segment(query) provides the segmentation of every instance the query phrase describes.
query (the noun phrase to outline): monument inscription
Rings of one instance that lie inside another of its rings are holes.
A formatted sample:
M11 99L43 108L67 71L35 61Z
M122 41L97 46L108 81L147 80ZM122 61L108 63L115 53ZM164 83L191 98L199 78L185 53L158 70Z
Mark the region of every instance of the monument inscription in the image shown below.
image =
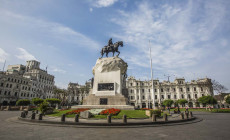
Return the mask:
M106 98L100 98L100 105L107 105L108 103L108 99Z
M114 83L98 83L98 91L113 91L114 89Z

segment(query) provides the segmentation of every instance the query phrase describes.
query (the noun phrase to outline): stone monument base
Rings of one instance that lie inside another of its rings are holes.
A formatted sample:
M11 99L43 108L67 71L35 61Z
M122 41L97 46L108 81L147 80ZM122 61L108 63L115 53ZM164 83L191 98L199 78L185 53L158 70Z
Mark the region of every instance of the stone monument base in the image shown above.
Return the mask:
M124 110L134 110L134 106L128 105L75 105L77 106L73 106L70 108L75 109L85 108L96 109L107 109L112 108Z
M75 109L82 108L99 109L103 109L114 108L124 110L134 110L134 106L128 105L127 104L127 98L126 98L122 95L121 94L117 94L112 96L95 96L94 94L90 94L90 95L86 97L83 101L83 105L79 105L73 106L71 107Z

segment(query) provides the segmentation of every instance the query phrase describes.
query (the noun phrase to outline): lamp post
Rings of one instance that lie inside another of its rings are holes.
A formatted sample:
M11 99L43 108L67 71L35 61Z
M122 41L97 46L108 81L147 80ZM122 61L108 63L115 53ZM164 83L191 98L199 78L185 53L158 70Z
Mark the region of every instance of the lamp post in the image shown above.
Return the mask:
M155 109L155 98L154 89L153 76L152 63L151 50L150 44L150 40L149 39L149 43L150 57L150 61L151 71L151 75L152 89L152 101L153 99L152 104L152 108Z

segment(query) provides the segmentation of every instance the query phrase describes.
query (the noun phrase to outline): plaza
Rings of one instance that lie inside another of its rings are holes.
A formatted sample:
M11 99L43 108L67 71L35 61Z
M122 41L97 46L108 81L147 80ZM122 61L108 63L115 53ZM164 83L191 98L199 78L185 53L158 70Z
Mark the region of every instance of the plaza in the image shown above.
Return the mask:
M122 139L131 139L135 140L144 139L142 140L149 139L196 139L209 140L224 139L228 139L230 126L230 113L216 113L196 112L192 113L196 116L203 119L202 121L194 123L186 124L181 124L161 126L122 128L79 128L71 126L56 125L42 124L35 124L19 122L12 118L18 117L21 113L18 111L0 111L0 125L1 123L0 132L0 139L4 139L11 140L15 139L19 140L30 139L38 140L43 139L88 139L86 140L103 139L113 140Z

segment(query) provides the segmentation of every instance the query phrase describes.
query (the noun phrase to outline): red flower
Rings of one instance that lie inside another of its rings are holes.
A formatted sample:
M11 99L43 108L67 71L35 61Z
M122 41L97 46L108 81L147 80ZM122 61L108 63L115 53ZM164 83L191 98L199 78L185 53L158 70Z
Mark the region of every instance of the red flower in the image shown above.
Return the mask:
M121 110L119 109L109 108L111 109L107 109L100 112L101 115L109 115L109 114L113 115L117 115Z
M85 108L87 109L82 108L82 109L73 110L66 113L67 115L74 114L80 114L78 113L83 112L90 109Z

